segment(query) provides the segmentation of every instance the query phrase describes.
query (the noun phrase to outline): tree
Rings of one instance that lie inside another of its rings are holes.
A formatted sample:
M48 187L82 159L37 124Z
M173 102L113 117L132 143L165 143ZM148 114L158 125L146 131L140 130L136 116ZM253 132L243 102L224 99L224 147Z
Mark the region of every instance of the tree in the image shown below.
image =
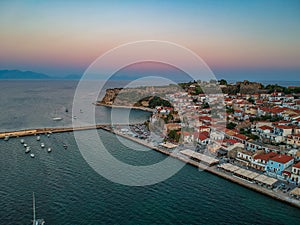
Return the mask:
M219 84L222 85L227 85L227 81L225 79L221 79L220 81L219 79Z
M255 100L254 99L250 97L249 99L248 97L248 102L252 103L253 105L255 102Z
M170 131L169 131L168 135L169 139L176 141L174 142L179 142L180 136L177 132L179 131L175 130L172 130Z
M231 122L229 123L228 123L226 127L227 129L231 129L231 130L235 128L237 125L235 123Z

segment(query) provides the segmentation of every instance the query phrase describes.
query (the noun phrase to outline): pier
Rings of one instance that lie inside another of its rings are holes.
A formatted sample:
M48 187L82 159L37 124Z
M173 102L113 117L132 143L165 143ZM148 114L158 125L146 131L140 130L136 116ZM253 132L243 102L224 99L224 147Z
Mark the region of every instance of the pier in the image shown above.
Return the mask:
M99 124L87 126L75 127L58 127L44 128L30 129L13 131L3 132L0 133L0 139L4 139L6 137L19 137L35 135L51 133L58 133L69 132L85 130L99 129L104 128L110 126L122 126L137 125L142 123L118 124L102 123L104 124Z

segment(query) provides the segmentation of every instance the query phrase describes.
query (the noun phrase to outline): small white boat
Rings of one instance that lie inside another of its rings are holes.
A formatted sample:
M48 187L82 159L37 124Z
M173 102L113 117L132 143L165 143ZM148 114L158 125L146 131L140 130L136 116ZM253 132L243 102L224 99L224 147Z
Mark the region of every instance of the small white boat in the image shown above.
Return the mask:
M48 149L47 149L48 154L49 153L53 150L49 147Z
M23 145L26 149L27 145L25 142Z
M45 144L43 143L41 143L41 148L44 148L45 146Z
M32 152L30 155L31 158L34 158L35 156Z
M29 153L31 151L30 147L26 147L25 153Z
M5 136L4 139L6 141L8 141L9 140L9 136Z
M40 136L37 136L36 140L37 138L37 141L40 141Z
M51 119L53 119L53 121L60 121L64 118L59 117L55 117Z
M45 225L45 220L43 219L36 219L36 214L35 210L36 212L35 205L35 200L34 191L33 193L33 219L32 221L33 225Z
M50 134L47 134L48 139L50 136Z
M22 139L20 140L21 144L24 144L25 140L24 142L24 139Z

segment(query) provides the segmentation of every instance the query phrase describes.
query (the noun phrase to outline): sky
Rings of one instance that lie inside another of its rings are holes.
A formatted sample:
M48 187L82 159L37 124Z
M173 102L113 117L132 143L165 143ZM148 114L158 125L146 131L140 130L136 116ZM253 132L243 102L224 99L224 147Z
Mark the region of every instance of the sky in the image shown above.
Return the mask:
M153 1L149 0L129 1L56 1L27 1L1 0L0 5L0 69L11 69L28 70L44 73L55 76L60 76L72 74L82 74L92 62L107 51L120 45L141 40L160 40L173 42L189 49L194 52L206 62L218 78L237 80L247 79L252 80L300 80L300 1L294 0L272 1L266 0L236 1L232 0L222 1L217 0L181 1Z

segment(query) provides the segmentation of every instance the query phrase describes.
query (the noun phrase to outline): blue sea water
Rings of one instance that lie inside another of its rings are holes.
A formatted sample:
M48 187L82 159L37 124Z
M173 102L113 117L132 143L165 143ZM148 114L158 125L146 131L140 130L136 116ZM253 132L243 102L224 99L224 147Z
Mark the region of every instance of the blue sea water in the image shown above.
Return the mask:
M139 187L126 186L114 183L97 174L84 160L76 144L73 133L52 134L49 139L46 135L41 135L41 141L54 150L49 154L45 149L41 149L34 136L25 137L25 142L29 144L36 156L34 160L24 153L24 148L20 143L20 138L12 138L8 141L0 140L0 224L30 224L32 217L32 191L36 194L37 216L45 219L47 224L59 225L64 224L300 224L300 210L250 190L208 173L202 172L191 166L185 165L177 174L165 181L154 185ZM76 85L76 81L0 81L1 106L0 125L1 130L10 130L36 127L70 125L70 121L64 107L71 107L72 97ZM102 130L97 131L112 155L117 158L133 165L142 165L154 163L165 159L164 155L127 141L129 146L122 145L114 135ZM110 117L110 109L99 107L96 114L100 116L98 120L102 122L108 121ZM141 122L148 117L148 113L137 111L132 111L132 117ZM52 113L65 117L62 121L55 123L51 120ZM138 147L146 151L133 151L129 149ZM62 143L67 143L69 149L64 149ZM135 174L129 174L129 179L135 179ZM120 116L125 112L120 108ZM87 134L91 131L79 131Z

